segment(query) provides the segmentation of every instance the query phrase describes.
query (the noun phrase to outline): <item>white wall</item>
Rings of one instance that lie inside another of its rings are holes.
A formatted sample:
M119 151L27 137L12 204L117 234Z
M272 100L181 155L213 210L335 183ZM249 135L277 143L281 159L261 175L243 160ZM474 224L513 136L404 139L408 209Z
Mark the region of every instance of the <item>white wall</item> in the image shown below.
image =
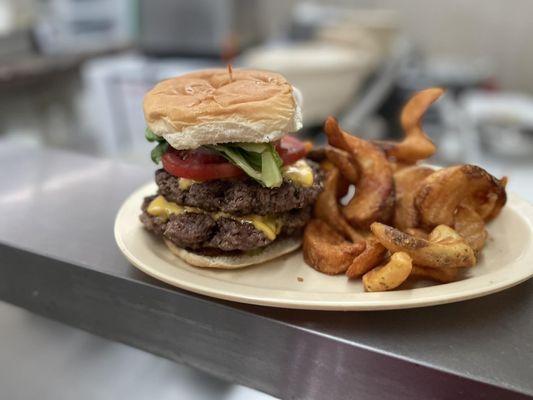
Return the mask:
M413 40L421 45L429 55L443 55L460 56L466 59L480 57L489 59L494 69L496 77L501 81L503 88L533 92L533 78L531 72L533 68L533 0L451 0L435 1L413 0L382 0L367 2L377 6L393 8L399 12L403 20L403 26Z
M519 90L533 92L533 78L531 77L533 69L533 0L360 0L356 1L344 0L332 1L322 0L324 4L343 4L363 8L375 7L380 8L389 8L397 11L402 21L402 25L413 41L421 45L430 56L442 56L461 57L467 60L481 57L489 60L493 67L497 78L505 89ZM272 32L279 31L288 21L291 8L298 0L269 0L260 5L265 8L265 14L272 17L264 19Z

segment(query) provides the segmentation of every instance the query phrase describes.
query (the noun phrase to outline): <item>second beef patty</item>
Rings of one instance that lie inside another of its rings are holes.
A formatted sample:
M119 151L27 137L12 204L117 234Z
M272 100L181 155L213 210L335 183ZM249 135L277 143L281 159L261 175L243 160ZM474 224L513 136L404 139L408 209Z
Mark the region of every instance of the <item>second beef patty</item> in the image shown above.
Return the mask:
M148 205L155 196L151 196L146 198L142 207L141 222L150 231L169 240L177 246L194 250L216 249L224 251L247 251L265 246L272 242L264 233L254 227L251 223L241 222L231 218L222 217L214 219L210 214L190 212L172 216L167 220L148 214L146 210ZM311 215L311 206L295 210L275 215L282 227L277 237L289 236L301 232Z

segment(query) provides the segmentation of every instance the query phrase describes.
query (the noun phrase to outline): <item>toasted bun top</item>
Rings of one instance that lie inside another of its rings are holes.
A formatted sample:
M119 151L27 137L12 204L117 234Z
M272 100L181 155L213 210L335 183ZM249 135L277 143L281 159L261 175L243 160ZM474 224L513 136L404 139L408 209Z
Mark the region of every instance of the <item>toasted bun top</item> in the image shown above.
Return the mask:
M278 139L286 133L298 130L302 127L301 112L294 96L292 87L282 75L272 72L242 69L234 70L231 75L227 69L211 69L194 72L160 82L144 96L144 112L147 125L157 135L162 136L176 149L191 149L207 144L238 142L268 142Z

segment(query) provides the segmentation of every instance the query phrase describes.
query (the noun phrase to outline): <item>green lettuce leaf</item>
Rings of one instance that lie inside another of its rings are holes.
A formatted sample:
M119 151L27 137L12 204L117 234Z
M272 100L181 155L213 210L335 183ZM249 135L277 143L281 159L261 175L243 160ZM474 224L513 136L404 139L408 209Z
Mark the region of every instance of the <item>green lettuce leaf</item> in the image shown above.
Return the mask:
M230 144L211 145L207 147L219 153L233 164L242 169L245 173L264 186L269 188L278 187L282 184L282 177L281 173L282 161L274 146L269 143L234 143Z
M235 165L242 169L246 174L266 187L279 187L282 183L282 179L281 168L283 163L274 146L269 143L232 143L230 144L211 145L206 147L215 151ZM145 139L150 142L156 142L157 144L151 152L151 159L155 164L159 164L163 155L167 150L169 145L164 138L155 134L148 128L145 129Z
M261 182L261 171L256 169L255 162L250 160L251 157L247 158L246 152L232 146L222 145L207 146L216 151L232 163L240 168L248 175L254 179Z
M277 163L274 153L277 155L275 149L272 151L266 151L261 154L262 156L262 179L266 187L279 187L283 180L280 167Z
M152 161L156 164L159 164L164 153L167 151L168 147L168 143L165 141L159 141L157 145L151 152L151 157Z
M168 149L168 144L163 137L161 137L152 132L149 128L146 128L145 133L145 137L148 142L157 142L156 146L151 152L151 159L155 164L159 164L163 155Z
M164 140L162 137L158 136L154 133L148 128L146 128L145 131L145 137L147 141L151 142Z

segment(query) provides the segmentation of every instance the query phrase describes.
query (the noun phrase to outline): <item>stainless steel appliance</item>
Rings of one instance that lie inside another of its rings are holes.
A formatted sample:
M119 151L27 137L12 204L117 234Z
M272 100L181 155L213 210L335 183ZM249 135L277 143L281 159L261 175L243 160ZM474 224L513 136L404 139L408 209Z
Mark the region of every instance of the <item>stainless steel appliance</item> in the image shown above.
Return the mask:
M140 23L139 38L140 46L145 53L153 55L183 55L206 56L221 56L229 58L244 48L256 43L262 38L260 19L260 9L256 0L139 0L139 19Z

